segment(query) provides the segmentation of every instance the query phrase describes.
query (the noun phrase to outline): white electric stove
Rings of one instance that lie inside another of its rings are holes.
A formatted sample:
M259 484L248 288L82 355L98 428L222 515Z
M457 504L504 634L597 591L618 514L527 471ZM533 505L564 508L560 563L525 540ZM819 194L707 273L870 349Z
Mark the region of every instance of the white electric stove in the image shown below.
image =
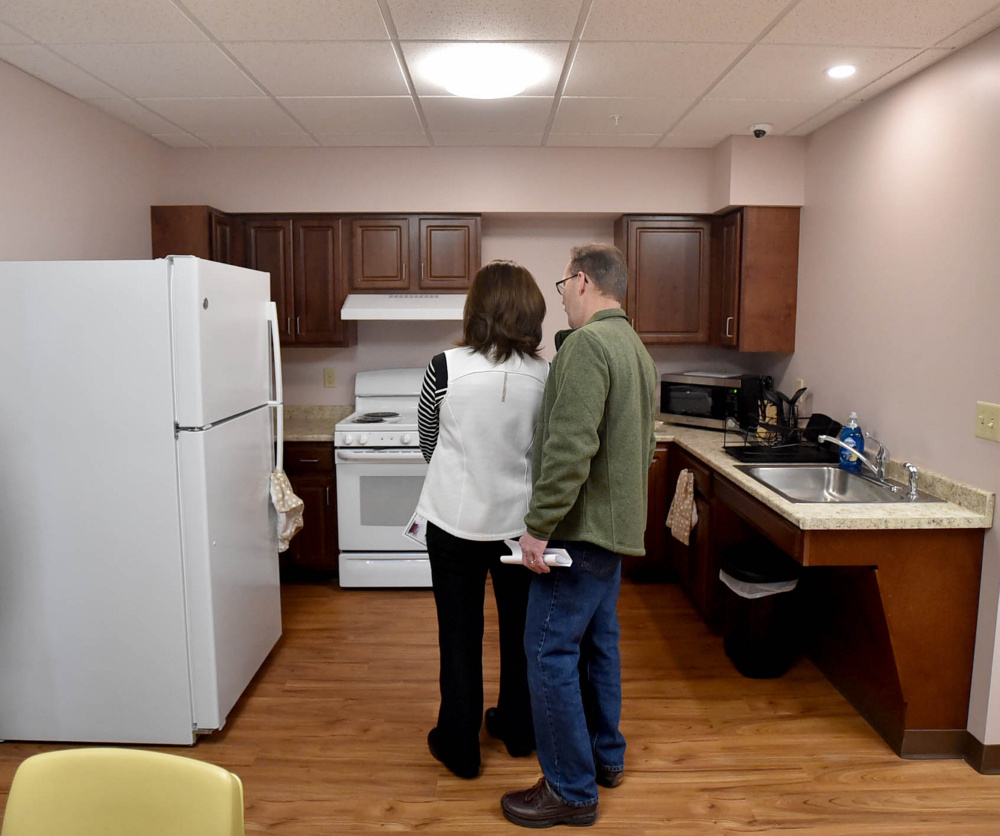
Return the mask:
M414 512L427 470L419 445L417 426L417 404L425 369L388 369L357 373L355 384L355 412L336 425L334 437L337 484L339 546L339 582L342 587L431 587L431 576L426 551L403 533Z

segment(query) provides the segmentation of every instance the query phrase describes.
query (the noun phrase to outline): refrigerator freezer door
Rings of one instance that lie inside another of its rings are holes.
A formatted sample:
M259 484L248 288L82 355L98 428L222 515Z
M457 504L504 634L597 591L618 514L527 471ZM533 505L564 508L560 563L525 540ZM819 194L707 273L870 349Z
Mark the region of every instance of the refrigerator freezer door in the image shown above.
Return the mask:
M259 406L269 401L271 380L268 308L270 293L270 276L265 273L185 256L168 258L171 269L171 307L176 407L175 420L180 427L202 427Z
M202 431L180 432L178 440L184 572L188 606L189 640L195 725L200 729L222 728L227 715L281 635L276 520L269 496L269 481L273 464L270 408L263 407Z

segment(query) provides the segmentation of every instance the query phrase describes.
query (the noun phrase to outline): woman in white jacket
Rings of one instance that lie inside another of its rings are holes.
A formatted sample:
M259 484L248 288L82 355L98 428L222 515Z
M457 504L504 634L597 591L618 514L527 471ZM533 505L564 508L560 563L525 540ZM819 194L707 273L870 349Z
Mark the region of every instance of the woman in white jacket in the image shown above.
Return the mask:
M436 726L427 736L431 754L461 778L475 778L480 770L479 734L483 709L482 650L486 575L491 574L498 615L500 642L500 686L497 706L486 711L486 731L503 740L511 756L525 756L535 749L523 643L524 623L531 574L518 565L502 565L499 556L509 552L501 541L522 535L532 484L532 443L549 364L537 356L546 304L531 273L514 262L494 261L483 267L474 278L464 309L463 337L458 347L434 356L427 369L419 402L418 421L421 448L430 465L416 511L427 519L427 542L439 631L441 702Z

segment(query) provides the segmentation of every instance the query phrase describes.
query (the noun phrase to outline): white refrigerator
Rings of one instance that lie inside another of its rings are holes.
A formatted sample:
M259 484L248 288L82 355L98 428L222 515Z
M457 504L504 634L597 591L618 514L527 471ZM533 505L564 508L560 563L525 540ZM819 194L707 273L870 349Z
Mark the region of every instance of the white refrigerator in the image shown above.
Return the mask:
M188 257L144 261L0 262L0 740L165 744L192 744L197 734L219 728L281 635L276 522L268 491L275 458L272 406L280 408L280 363L267 274Z

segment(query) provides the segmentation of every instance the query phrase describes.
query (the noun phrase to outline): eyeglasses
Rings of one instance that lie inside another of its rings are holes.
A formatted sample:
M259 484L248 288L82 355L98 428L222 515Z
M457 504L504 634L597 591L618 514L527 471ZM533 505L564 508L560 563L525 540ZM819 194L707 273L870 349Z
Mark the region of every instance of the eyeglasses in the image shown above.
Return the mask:
M555 283L555 286L559 295L562 296L564 292L564 287L565 283L579 276L581 272L578 272L570 276L565 277L561 280Z

